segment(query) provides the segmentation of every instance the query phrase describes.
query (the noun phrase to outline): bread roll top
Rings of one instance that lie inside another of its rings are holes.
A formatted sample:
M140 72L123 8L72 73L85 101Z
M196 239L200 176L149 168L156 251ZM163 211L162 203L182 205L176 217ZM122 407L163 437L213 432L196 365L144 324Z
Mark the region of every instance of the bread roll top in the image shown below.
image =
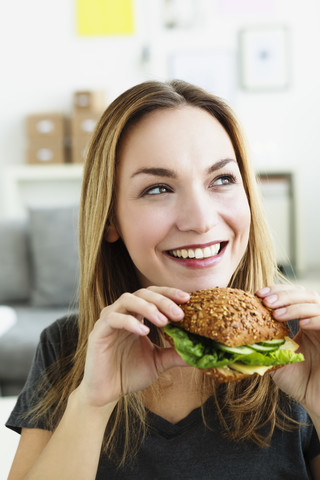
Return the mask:
M264 306L260 298L248 292L239 289L229 288L217 288L219 287L192 292L189 302L180 305L185 314L184 318L178 325L186 330L196 334L205 336L219 342L232 347L274 339L280 339L288 335L289 330L286 324L275 320L271 314L271 310Z

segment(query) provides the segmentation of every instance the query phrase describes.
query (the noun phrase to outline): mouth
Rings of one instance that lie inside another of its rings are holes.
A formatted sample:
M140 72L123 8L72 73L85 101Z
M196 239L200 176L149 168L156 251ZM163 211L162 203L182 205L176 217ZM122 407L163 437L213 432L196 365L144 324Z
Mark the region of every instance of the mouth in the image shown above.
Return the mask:
M183 247L178 249L170 250L166 253L175 258L182 259L194 259L198 260L214 257L218 255L224 249L228 242L222 242L218 243L203 247Z

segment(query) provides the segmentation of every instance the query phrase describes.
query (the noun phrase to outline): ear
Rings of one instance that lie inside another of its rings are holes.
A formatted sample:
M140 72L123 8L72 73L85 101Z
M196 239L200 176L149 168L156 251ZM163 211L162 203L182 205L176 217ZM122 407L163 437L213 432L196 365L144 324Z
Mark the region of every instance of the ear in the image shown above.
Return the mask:
M108 223L106 227L104 236L105 240L109 243L113 243L117 241L119 238L120 237L118 232L117 229L113 223Z

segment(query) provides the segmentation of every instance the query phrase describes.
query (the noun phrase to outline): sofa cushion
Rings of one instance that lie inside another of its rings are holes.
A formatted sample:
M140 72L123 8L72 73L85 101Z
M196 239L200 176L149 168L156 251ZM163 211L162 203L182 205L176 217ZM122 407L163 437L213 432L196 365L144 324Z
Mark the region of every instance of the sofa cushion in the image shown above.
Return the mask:
M38 344L41 331L57 319L69 313L66 308L56 307L52 309L44 308L32 307L28 304L22 305L20 304L11 309L16 316L16 320L12 326L0 336L0 395L15 395L20 392L26 379ZM1 308L0 310L0 321L1 319Z
M63 306L67 306L75 302L79 275L79 266L77 233L78 229L78 207L63 207L59 208L44 208L40 209L30 208L29 213L30 246L33 269L33 280L31 296L31 303L35 306L42 307Z
M2 219L0 222L0 303L8 303L28 300L30 293L30 266L28 246L28 241L27 222L24 220Z

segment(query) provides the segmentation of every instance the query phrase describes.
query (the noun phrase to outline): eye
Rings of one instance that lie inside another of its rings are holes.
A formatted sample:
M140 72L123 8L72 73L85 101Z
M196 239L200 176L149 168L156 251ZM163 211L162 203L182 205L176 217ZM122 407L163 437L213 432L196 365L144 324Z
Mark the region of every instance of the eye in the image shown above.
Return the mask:
M163 184L159 184L148 188L142 193L142 196L151 195L158 195L172 192L172 190L167 186Z
M223 174L225 175L221 175L214 180L213 183L214 186L219 185L217 186L224 185L228 185L236 183L236 178L234 175L230 174Z

